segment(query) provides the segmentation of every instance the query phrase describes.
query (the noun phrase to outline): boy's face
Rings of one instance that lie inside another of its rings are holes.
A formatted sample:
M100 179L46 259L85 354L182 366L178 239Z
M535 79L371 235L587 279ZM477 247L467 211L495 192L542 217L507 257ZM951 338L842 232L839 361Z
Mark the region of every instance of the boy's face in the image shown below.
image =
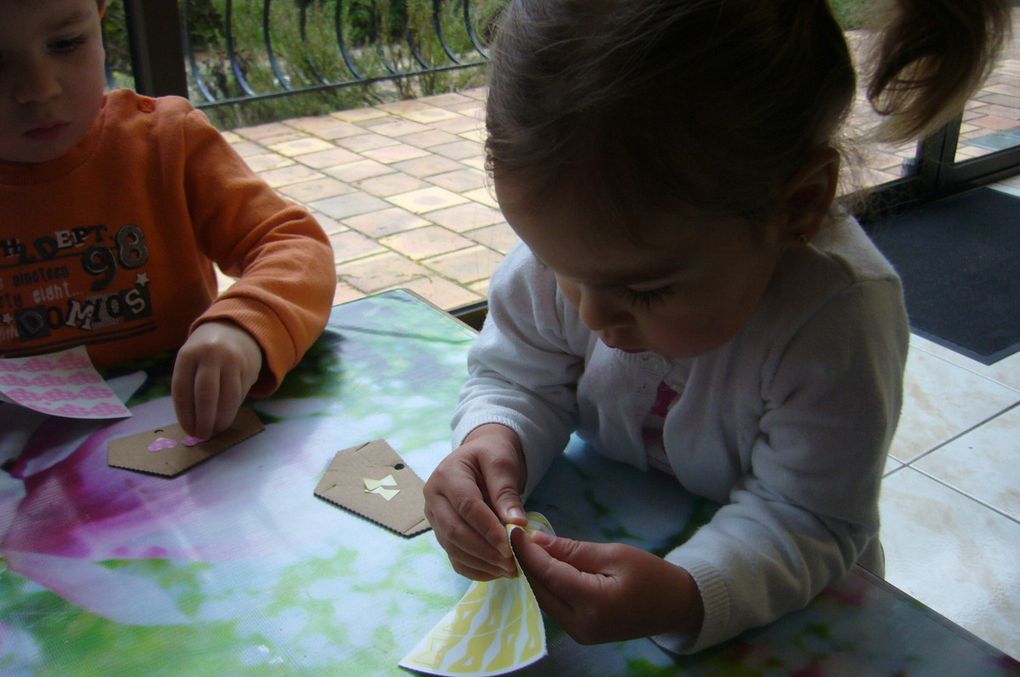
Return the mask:
M0 161L12 163L40 163L61 157L85 137L96 119L102 103L105 85L104 54L101 37L99 8L95 0L0 0L0 148Z

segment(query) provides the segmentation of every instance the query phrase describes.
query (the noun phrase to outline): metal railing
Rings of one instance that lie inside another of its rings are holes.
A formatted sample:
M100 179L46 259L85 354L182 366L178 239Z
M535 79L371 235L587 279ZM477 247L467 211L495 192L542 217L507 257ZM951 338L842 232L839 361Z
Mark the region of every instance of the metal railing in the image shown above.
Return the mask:
M175 94L187 96L199 107L207 108L385 82L400 83L414 77L428 89L441 74L483 66L487 60L487 47L492 25L506 0L262 0L123 0L124 22L129 43L130 59L110 68L111 84L117 71L132 75L136 90L152 95ZM108 43L116 32L107 27Z

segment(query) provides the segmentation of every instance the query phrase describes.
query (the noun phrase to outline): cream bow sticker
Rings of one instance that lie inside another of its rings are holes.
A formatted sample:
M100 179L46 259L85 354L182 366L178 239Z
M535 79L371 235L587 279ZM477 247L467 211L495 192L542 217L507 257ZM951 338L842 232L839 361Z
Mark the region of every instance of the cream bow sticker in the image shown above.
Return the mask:
M396 481L392 475L388 475L380 480L376 480L369 478L362 478L365 486L365 493L369 493L378 495L388 501L395 497L400 491Z
M473 582L460 600L398 665L405 668L437 675L482 677L507 673L528 666L546 655L546 639L543 621L537 601L518 563L518 574L514 579L502 578L487 582ZM528 512L528 534L538 530L555 535L548 520L538 512ZM507 525L507 538L514 529L523 528L516 525Z

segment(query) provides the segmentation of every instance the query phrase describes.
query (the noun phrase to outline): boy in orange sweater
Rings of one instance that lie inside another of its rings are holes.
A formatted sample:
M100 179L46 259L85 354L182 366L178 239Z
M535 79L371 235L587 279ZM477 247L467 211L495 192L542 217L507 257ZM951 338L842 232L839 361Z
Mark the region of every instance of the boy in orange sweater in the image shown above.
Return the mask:
M269 395L322 331L329 312L336 280L331 246L310 213L281 199L247 167L205 116L180 97L146 98L126 89L105 94L104 55L99 24L106 0L0 0L0 165L0 356L16 357L85 345L97 368L179 347L171 389L179 422L188 433L204 439L230 425L246 394ZM217 299L213 261L238 281Z

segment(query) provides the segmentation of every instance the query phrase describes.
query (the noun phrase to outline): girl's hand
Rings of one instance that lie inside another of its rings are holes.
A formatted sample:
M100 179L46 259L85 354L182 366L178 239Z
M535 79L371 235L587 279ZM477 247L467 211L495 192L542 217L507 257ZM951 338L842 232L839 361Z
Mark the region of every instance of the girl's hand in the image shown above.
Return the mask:
M514 549L541 608L549 614L579 643L588 644L629 639L679 631L694 636L700 631L703 615L702 601L696 585L687 571L643 550L623 544L601 544L556 537L538 531L530 538L519 529L512 536Z
M231 322L209 321L198 326L178 352L172 378L171 393L179 423L186 433L201 439L206 439L231 426L245 397L258 378L263 360L261 348L252 336Z
M516 566L508 542L504 523L528 524L519 492L524 480L525 464L519 438L511 429L499 424L487 424L474 429L465 439L464 443L443 460L429 478L425 486L425 513L441 546L445 549L455 570L468 578L483 581L516 575Z

